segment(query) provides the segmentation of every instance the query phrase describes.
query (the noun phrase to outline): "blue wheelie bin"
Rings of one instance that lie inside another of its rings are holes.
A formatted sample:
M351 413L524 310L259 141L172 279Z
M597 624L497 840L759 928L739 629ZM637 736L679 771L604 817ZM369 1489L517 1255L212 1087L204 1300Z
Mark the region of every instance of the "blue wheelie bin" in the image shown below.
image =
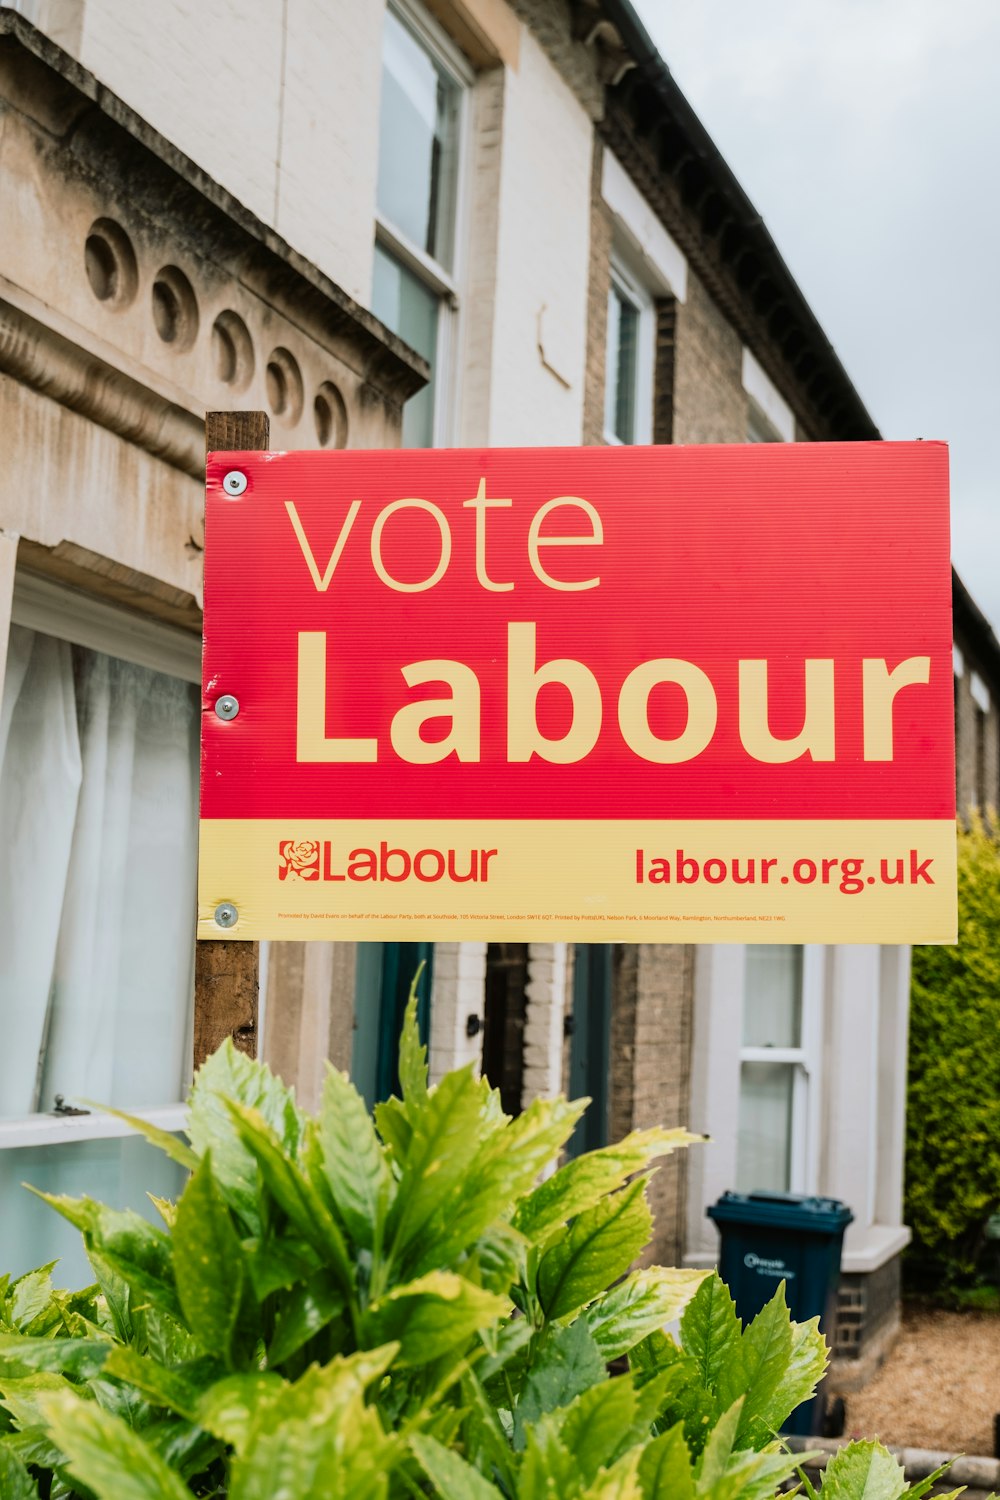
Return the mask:
M832 1337L844 1231L853 1218L851 1210L837 1199L780 1192L757 1191L745 1194L726 1192L707 1212L719 1228L721 1239L719 1273L730 1289L739 1317L745 1326L773 1296L780 1282L785 1281L785 1294L791 1316L798 1323L819 1316L821 1329L829 1342ZM829 1407L822 1383L815 1397L792 1412L783 1430L797 1436L838 1436L844 1418Z

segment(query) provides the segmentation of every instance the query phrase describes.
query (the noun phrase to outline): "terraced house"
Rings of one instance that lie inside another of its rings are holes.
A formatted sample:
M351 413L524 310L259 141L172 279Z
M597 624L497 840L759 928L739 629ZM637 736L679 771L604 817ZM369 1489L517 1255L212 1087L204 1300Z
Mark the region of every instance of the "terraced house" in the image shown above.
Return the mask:
M267 409L273 448L757 442L874 439L879 433L762 223L624 0L252 0L238 9L222 0L23 0L0 8L0 392L4 453L0 490L0 1180L0 1260L18 1270L51 1254L59 1224L16 1186L22 1181L141 1205L145 1189L171 1193L170 1172L101 1112L66 1113L81 1098L140 1110L178 1129L191 1055L204 411ZM909 952L899 948L277 943L261 951L261 1052L311 1102L327 1059L350 1069L370 1098L392 1089L395 1029L416 962L426 959L424 1015L434 1072L469 1059L483 1066L509 1110L562 1087L594 1097L577 1150L658 1120L709 1131L715 1144L669 1164L654 1180L659 1258L704 1265L717 1248L705 1210L725 1187L788 1188L843 1197L856 1214L847 1239L843 1355L866 1369L897 1318Z

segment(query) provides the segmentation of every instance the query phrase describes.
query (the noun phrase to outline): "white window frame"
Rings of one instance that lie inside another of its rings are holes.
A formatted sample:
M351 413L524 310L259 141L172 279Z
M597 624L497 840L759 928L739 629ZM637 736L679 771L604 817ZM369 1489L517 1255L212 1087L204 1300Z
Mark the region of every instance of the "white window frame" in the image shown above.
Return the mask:
M435 393L431 440L434 447L448 446L459 429L458 396L458 368L466 262L471 122L470 98L476 75L466 58L441 26L413 0L390 0L387 8L450 77L459 90L456 129L456 167L452 267L450 271L420 247L380 212L376 204L374 243L413 274L439 299L436 349L432 365Z
M804 1129L793 1150L792 1189L815 1194L821 1186L821 1137L825 1096L826 971L829 951L825 945L803 945L801 1047L795 1049L745 1048L742 1042L746 989L746 945L714 944L698 948L695 971L695 1006L691 1074L690 1129L708 1133L709 1142L704 1150L696 1148L688 1156L687 1231L684 1265L708 1267L718 1263L718 1233L705 1210L736 1184L741 1068L744 1060L791 1061L800 1075L797 1100Z
M789 1174L788 1190L797 1193L813 1193L817 1191L819 1171L821 1069L823 1025L823 970L825 950L819 945L802 945L800 1005L800 1046L784 1048L740 1045L741 1085L739 1105L742 1110L742 1065L746 1063L784 1064L791 1067L793 1083L790 1131ZM741 1015L746 1006L746 988L744 984Z
M157 621L10 565L16 555L17 537L0 532L0 692L2 685L12 623L190 682L201 683L201 637ZM87 1114L62 1114L47 1112L0 1119L0 1150L56 1145L131 1136L135 1133L125 1122L97 1108ZM171 1133L185 1128L187 1104L180 1102L130 1111L133 1115Z
M40 576L16 570L11 603L10 622L191 683L201 684L201 638L192 633L151 619ZM6 658L7 630L3 628L2 642Z
M610 446L629 446L647 444L652 442L653 400L656 323L654 297L622 254L617 250L612 253L609 298L614 291L635 309L638 316L636 347L635 434L631 444L626 444L608 424L612 366L610 345L606 346L604 408L604 440Z

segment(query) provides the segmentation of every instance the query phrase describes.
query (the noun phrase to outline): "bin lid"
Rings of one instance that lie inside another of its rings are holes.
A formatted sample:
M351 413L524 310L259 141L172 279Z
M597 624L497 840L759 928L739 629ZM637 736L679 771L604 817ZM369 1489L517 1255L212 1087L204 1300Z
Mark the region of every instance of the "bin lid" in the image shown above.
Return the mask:
M772 1191L755 1191L746 1194L726 1191L715 1204L707 1208L707 1215L719 1224L743 1224L792 1229L824 1235L842 1232L854 1217L849 1207L839 1200L827 1197Z

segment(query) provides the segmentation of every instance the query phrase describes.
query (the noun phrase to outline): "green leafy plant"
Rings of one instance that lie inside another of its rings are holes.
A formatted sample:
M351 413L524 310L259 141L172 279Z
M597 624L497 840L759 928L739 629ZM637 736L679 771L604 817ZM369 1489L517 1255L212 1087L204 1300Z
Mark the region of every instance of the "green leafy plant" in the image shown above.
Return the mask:
M994 1044L1000 1022L1000 829L995 815L974 819L958 833L959 943L952 947L917 947L913 954L906 1162L905 1209L915 1239L908 1260L911 1283L920 1289L941 1289L948 1295L975 1284L984 1249L987 1223L1000 1207L1000 1053Z
M319 1500L384 1500L425 1495L450 1500L701 1500L762 1500L793 1476L800 1459L785 1452L775 1433L824 1372L827 1354L816 1324L790 1321L782 1290L745 1329L719 1277L698 1271L630 1269L651 1233L646 1184L657 1159L692 1140L683 1130L646 1130L549 1171L583 1107L563 1100L537 1101L514 1121L502 1113L497 1094L468 1067L430 1087L411 1002L400 1043L401 1096L379 1105L372 1120L348 1078L330 1069L318 1115L305 1117L279 1079L226 1046L199 1070L191 1096L186 1143L135 1120L135 1127L191 1171L178 1203L157 1202L160 1226L85 1198L47 1200L80 1230L97 1280L80 1293L54 1290L49 1266L0 1284L0 1493L4 1500ZM830 1465L823 1496L895 1500L907 1485L884 1451L866 1445ZM625 1360L627 1371L612 1379L608 1363ZM677 1339L661 1330L679 1317Z

